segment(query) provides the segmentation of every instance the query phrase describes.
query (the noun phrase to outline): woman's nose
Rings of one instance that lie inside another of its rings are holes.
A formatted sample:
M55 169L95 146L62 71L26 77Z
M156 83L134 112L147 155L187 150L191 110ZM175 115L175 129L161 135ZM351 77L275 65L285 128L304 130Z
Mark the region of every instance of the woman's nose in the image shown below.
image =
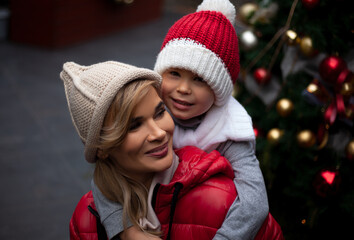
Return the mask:
M150 142L157 141L161 141L165 138L166 134L166 131L161 128L156 122L152 120L151 124L150 122L149 132L150 130L147 140Z
M182 94L191 94L191 90L188 80L183 80L181 81L180 82L178 86L177 91L178 92Z

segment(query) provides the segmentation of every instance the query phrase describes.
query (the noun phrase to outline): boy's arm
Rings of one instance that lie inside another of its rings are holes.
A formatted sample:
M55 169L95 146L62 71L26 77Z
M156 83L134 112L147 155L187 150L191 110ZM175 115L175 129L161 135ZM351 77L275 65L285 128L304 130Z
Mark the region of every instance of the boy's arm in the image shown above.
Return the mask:
M123 225L123 209L122 205L116 202L113 202L107 199L101 192L96 185L92 179L91 186L95 204L98 212L100 216L101 223L102 223L106 231L108 238L111 239L124 230ZM128 219L127 224L127 228L133 225L131 223Z
M100 216L101 223L102 223L106 231L108 238L114 240L134 240L138 239L141 240L145 240L162 239L160 238L143 232L132 224L128 219L127 222L127 229L123 232L124 228L123 227L123 209L122 205L116 202L112 202L105 197L98 188L92 179L91 186L93 195L96 208Z
M263 177L258 161L255 155L255 141L245 142L237 142L229 141L219 146L217 150L225 157L229 160L232 165L235 175L234 183L235 183L238 194L234 202L231 206L221 227L217 232L213 240L241 240L254 239L257 233L267 216L269 211L267 194Z

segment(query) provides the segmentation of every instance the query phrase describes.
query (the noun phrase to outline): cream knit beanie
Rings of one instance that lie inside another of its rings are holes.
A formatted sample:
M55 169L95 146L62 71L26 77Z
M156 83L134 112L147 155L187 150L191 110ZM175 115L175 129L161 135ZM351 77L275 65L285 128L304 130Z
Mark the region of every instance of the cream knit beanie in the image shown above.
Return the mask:
M141 79L154 80L161 83L161 77L155 72L149 69L139 68L126 64L112 61L108 61L88 66L82 66L72 62L68 62L63 65L63 71L59 74L63 81L70 114L74 125L81 139L85 146L85 157L88 162L93 163L96 161L97 144L98 144L100 133L106 113L117 93L125 84L137 79Z

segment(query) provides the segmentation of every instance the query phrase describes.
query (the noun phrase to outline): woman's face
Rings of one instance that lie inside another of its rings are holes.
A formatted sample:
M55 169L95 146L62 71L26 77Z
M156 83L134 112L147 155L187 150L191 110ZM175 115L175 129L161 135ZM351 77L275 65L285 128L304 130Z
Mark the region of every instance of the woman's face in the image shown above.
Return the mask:
M145 184L149 184L153 177L154 173L165 170L171 166L173 157L172 139L174 128L174 124L172 118L165 110L165 106L161 99L154 88L151 85L148 92L137 105L133 113L128 132L122 145L113 150L110 155L118 164L128 176Z

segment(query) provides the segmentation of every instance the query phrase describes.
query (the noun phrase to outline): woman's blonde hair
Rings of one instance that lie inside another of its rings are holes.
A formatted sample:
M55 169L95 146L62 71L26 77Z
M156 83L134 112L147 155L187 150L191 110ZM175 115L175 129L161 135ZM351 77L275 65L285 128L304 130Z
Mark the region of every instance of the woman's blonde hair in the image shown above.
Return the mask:
M127 225L127 220L131 221L132 224L138 227L143 231L158 235L159 233L144 230L139 224L139 219L147 216L147 206L148 202L147 198L148 190L143 183L137 181L127 176L119 166L118 161L109 157L111 151L122 144L129 130L130 123L134 109L142 98L148 94L149 86L153 86L159 94L160 88L159 84L155 81L151 80L139 80L139 79L129 83L119 90L115 98L107 112L101 133L99 147L98 145L99 153L94 172L94 181L104 196L111 201L118 202L123 205L123 225L125 230Z

